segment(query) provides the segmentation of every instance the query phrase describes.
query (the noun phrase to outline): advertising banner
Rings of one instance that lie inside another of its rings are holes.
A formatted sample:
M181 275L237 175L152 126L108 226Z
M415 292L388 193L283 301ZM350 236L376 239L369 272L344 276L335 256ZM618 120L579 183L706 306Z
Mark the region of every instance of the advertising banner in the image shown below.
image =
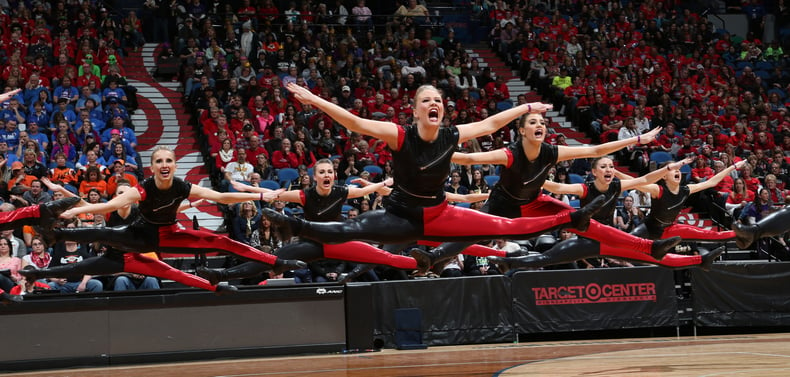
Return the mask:
M651 327L676 326L678 319L673 274L671 270L654 267L632 267L584 270L562 270L521 272L514 275L512 286L515 324L519 333L562 332Z

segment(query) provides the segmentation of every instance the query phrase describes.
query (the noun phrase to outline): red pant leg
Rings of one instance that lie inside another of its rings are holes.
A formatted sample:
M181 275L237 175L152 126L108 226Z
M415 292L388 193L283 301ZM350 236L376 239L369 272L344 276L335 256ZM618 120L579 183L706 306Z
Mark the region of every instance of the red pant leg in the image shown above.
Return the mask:
M651 251L652 241L634 236L592 220L588 229L586 232L579 232L574 229L568 229L574 233L604 243L621 248L630 249L649 254ZM574 211L574 209L567 204L547 195L541 195L534 201L521 207L522 216L544 216L558 213L561 211Z
M500 250L496 250L492 248L480 245L471 245L461 253L461 254L481 257L495 256L500 257L507 257L507 252ZM424 245L434 247L441 245L441 242L427 241L419 240L421 241L416 242L420 245Z
M636 260L648 263L669 267L687 267L699 265L702 261L699 255L690 256L668 253L661 260L657 260L647 254L627 249L618 248L600 243L600 254L603 255L618 258L623 258L632 260Z
M482 239L497 238L501 236L505 238L516 238L528 235L536 235L570 222L570 212L566 211L554 215L548 216L511 219L494 216L475 210L449 205L446 202L435 207L425 208L423 213L424 221L424 235L430 237L435 237L450 240L455 240L459 237Z
M417 262L412 258L393 254L377 248L364 242L353 241L340 244L327 244L323 245L324 257L331 259L335 259L368 264L386 265L401 269L417 269Z
M619 230L613 227L602 224L592 219L588 230L584 232L579 232L574 229L570 229L571 232L597 241L618 248L631 250L645 254L650 254L653 241L635 236Z
M274 255L265 253L250 246L233 240L228 237L201 230L181 229L176 225L164 226L159 228L159 248L168 252L197 253L203 251L223 251L237 255L252 260L256 260L266 264L273 265L278 258Z
M470 246L464 250L462 254L467 255L479 257L497 256L498 257L507 257L507 252L503 250L499 250L484 246L475 244Z
M124 271L127 272L140 274L150 276L154 276L175 281L188 286L214 291L216 290L216 286L212 286L208 281L195 275L189 274L174 268L162 261L150 258L137 253L124 253Z
M735 235L733 231L723 231L723 232L708 230L695 226L684 224L674 224L664 229L662 238L667 238L675 236L679 236L685 240L731 240L735 239Z
M4 212L0 212L0 230L6 230L15 229L25 225L30 225L34 219L38 219L40 216L40 208L37 204L32 206L23 207L12 211Z

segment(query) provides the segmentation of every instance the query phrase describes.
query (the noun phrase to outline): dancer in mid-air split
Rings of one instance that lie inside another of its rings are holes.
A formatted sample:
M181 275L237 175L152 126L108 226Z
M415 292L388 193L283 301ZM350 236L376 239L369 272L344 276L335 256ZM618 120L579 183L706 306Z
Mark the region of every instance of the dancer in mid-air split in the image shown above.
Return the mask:
M67 228L50 230L51 234L48 238L81 242L99 242L131 254L124 257L125 271L151 275L151 271L146 271L146 266L152 267L149 261L139 260L135 253L152 252L189 253L193 254L211 251L226 252L278 268L298 269L306 266L305 262L280 259L273 255L264 253L248 245L232 240L225 236L206 231L180 228L176 222L176 215L180 204L188 198L209 200L225 204L229 204L252 200L272 200L283 191L278 190L267 193L220 193L210 189L191 184L174 176L177 166L174 152L165 147L156 147L151 155L151 170L154 176L146 179L133 189L127 190L106 203L88 204L65 211L61 216L65 218L71 218L82 213L108 213L139 202L140 215L132 224L113 228ZM204 288L214 290L235 290L230 286L213 286ZM34 272L29 278L41 278L43 272Z
M162 261L142 254L145 250L138 252L127 252L109 246L107 251L99 257L86 259L80 262L38 270L27 270L19 272L30 281L46 278L91 275L107 275L124 272L169 279L188 286L214 291L221 293L225 290L233 290L233 287L220 286L218 287L199 277L174 268ZM140 212L138 206L130 204L121 207L107 216L107 226L128 226L139 220ZM52 192L61 192L65 197L77 196L63 187L53 183L46 179L41 180ZM123 182L118 185L115 194L122 195L127 191L136 189ZM185 209L185 205L181 204L179 210ZM190 203L186 205L190 207L196 204ZM82 206L88 204L83 202Z
M453 157L453 161L459 164L494 164L503 165L499 180L494 186L484 209L492 214L505 217L514 218L573 212L572 207L543 193L541 188L548 176L550 171L558 162L579 158L596 157L612 153L630 145L651 143L662 129L658 128L639 136L594 146L571 147L550 145L544 141L547 134L546 121L542 115L532 113L521 117L518 127L519 138L507 147L487 152L473 153L456 153ZM576 229L571 231L602 242L609 247L616 248L620 254L637 254L634 259L640 259L642 254L659 259L679 242L679 238L654 241L646 240L592 221L588 229L584 230ZM423 266L430 266L454 256L466 249L491 249L481 245L474 245L468 242L451 242L442 244L430 251L413 248L411 254ZM485 254L484 250L475 254ZM592 195L591 200L597 199Z
M276 200L300 204L304 211L304 218L309 221L342 221L342 207L347 199L361 197L376 192L383 194L388 193L387 186L392 184L392 179L373 184L366 184L360 188L353 186L335 186L336 173L331 160L323 159L315 163L313 170L314 185L306 189L285 191L276 196ZM417 269L416 261L412 258L389 253L364 242L354 241L337 244L320 244L310 240L287 244L274 251L274 254L281 258L311 262L322 259L335 259L359 263L388 265L396 268L410 270ZM256 276L272 268L258 262L247 262L224 270L210 269L201 267L197 269L197 274L215 284L220 281ZM264 188L254 187L235 181L231 185L238 191L266 193L272 190ZM282 271L276 270L272 272L275 276Z
M289 84L287 88L300 102L317 107L349 130L374 137L386 142L393 149L394 183L392 193L384 201L384 209L366 212L354 219L341 222L317 223L289 217L265 208L263 214L279 226L288 226L297 235L323 243L340 243L352 240L361 240L391 244L420 240L439 241L462 240L476 241L500 237L519 239L532 237L564 226L585 230L593 213L603 204L603 197L577 212L530 218L507 219L447 204L443 188L449 174L451 158L459 143L493 132L525 113L543 113L552 106L539 103L525 104L501 112L478 122L448 127L441 126L444 115L444 103L440 92L432 86L422 86L416 90L414 114L416 125L404 126L361 118L295 84Z
M701 249L699 255L688 256L669 253L658 259L646 254L632 252L611 246L608 242L587 238L587 233L583 233L577 238L562 241L541 254L515 257L488 257L491 262L505 265L511 269L522 267L542 267L548 265L567 263L590 257L607 256L639 262L645 262L673 268L698 267L709 270L713 262L726 248L722 247L712 251ZM611 232L615 231L613 224L614 212L616 208L616 199L625 191L652 183L678 171L683 165L691 163L692 159L686 159L680 162L671 163L642 177L617 179L613 162L610 158L605 157L594 160L592 172L595 180L576 184L565 184L548 181L544 182L544 188L553 193L578 195L583 203L602 194L610 199L607 206L596 213L594 219L600 223L611 227ZM684 233L683 236L691 236L691 233Z

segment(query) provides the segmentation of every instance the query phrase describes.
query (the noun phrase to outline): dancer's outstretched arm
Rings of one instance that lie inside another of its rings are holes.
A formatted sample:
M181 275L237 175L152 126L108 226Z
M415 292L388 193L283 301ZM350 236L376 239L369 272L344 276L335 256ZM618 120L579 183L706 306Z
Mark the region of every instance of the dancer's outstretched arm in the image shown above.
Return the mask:
M445 192L445 197L448 201L453 202L460 202L473 203L487 200L491 193L480 193L460 194Z
M703 182L694 184L689 184L688 186L691 194L701 191L706 189L715 187L718 183L733 171L743 166L746 162L745 160L741 160L723 170L707 180Z
M359 178L352 181L352 183L357 183L362 185L363 187L359 187L349 186L348 198L356 198L364 196L372 193L377 192L382 195L388 195L391 190L389 188L394 182L392 178L389 178L384 181L376 183L369 182Z
M284 189L272 190L268 192L255 193L241 192L218 192L214 190L196 185L192 185L190 191L189 199L204 199L224 204L232 204L247 201L261 200L264 201L270 201L274 200L285 191ZM133 192L138 190L129 190Z
M584 195L585 191L584 185L580 183L570 184L560 183L552 181L545 181L542 188L556 194L560 194L575 195L581 197Z
M294 83L289 83L286 88L289 92L293 94L294 98L303 104L310 104L324 112L348 130L371 136L384 141L392 148L398 148L398 128L394 123L371 120L359 117L351 113L345 109L314 94L307 89Z
M574 147L566 146L558 146L558 161L562 161L579 158L591 158L598 157L610 154L628 146L638 144L644 145L648 144L654 140L662 128L659 127L644 134L626 139L609 142L593 146L578 146Z
M553 105L538 102L534 102L513 107L509 109L488 117L480 121L471 123L458 125L457 128L459 132L459 142L463 142L475 138L491 134L495 132L512 121L523 115L531 113L543 113L553 108Z
M621 189L622 191L633 189L645 185L654 183L663 178L668 170L679 169L684 165L690 164L695 158L689 157L683 160L669 164L664 168L655 170L645 175L635 178L623 173L619 172L615 175L621 180Z
M461 165L489 164L502 165L507 165L509 161L508 157L508 153L505 152L505 148L502 148L486 152L464 153L455 152L452 157L452 162Z
M21 89L16 89L11 91L0 94L0 103L9 100L21 91Z
M104 203L88 204L72 208L64 212L60 217L68 219L72 218L80 214L89 213L107 213L115 211L125 206L131 205L141 200L142 198L138 190L127 190L122 194L115 197L109 201Z

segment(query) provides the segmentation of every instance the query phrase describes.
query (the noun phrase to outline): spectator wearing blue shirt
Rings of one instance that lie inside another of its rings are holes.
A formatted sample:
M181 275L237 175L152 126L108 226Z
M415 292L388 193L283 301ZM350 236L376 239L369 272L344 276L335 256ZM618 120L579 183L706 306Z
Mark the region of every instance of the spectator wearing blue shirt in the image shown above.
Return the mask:
M9 152L9 148L7 143L4 139L0 139L0 161L4 160L6 161L6 165L10 167L12 163L19 160L16 154L12 152Z
M55 88L53 92L53 96L58 99L59 102L61 98L66 98L69 105L75 105L78 99L80 94L77 88L71 85L71 78L67 76L61 80L61 85Z
M103 131L101 136L102 138L102 143L106 150L109 145L112 138L112 134L113 130L117 130L123 140L127 142L132 149L136 149L137 143L136 136L134 132L131 128L125 127L125 122L123 118L117 116L112 119L111 126Z
M15 120L19 125L20 123L24 124L26 120L26 111L17 98L10 98L8 107L0 111L0 118L6 121L11 120Z
M73 129L76 123L77 118L76 113L72 110L68 108L68 99L60 97L62 98L58 98L58 106L53 113L50 122L50 128L52 132L56 132L57 124L60 120L66 120L69 126ZM58 115L60 113L62 117Z
M94 91L88 86L83 86L81 89L80 96L76 103L75 108L76 111L81 111L87 107L86 103L88 99L93 99L94 103L93 109L97 109L101 110L101 106L99 105L102 101L102 97L98 93L94 93Z
M118 98L114 97L109 97L107 100L107 107L104 111L104 119L106 123L110 123L113 119L117 117L121 117L124 121L124 122L130 119L129 115L125 108L120 106Z
M118 81L113 79L108 81L108 85L102 92L102 99L106 102L110 98L114 97L117 98L119 102L123 104L127 104L128 100L127 96L125 92L122 88L118 86Z
M26 120L26 124L35 123L39 125L45 125L49 124L50 120L50 116L49 112L45 110L44 104L40 101L35 101L29 111Z
M19 143L19 131L17 127L17 121L13 120L4 121L4 127L0 131L0 139L4 140L7 144L9 149L14 150L16 149Z
M75 125L75 130L82 128L83 124L87 123L91 124L93 130L100 134L106 127L106 123L101 119L96 119L91 117L90 113L86 108L79 112L79 117Z
M111 138L109 142L104 149L105 151L103 156L106 161L109 161L112 154L116 151L115 146L116 144L120 144L124 147L125 152L128 156L132 157L132 161L134 161L134 157L136 157L137 153L134 149L130 144L130 143L122 138L121 131L114 129L110 131Z
M48 98L51 97L49 90L46 86L42 85L43 81L37 73L32 73L29 78L22 93L24 103L28 107L32 106L36 101L39 101L40 97L39 92L43 91L47 92Z
M49 143L49 139L45 134L41 132L37 122L34 120L29 120L27 124L27 130L28 138L37 142L42 150L48 150Z

